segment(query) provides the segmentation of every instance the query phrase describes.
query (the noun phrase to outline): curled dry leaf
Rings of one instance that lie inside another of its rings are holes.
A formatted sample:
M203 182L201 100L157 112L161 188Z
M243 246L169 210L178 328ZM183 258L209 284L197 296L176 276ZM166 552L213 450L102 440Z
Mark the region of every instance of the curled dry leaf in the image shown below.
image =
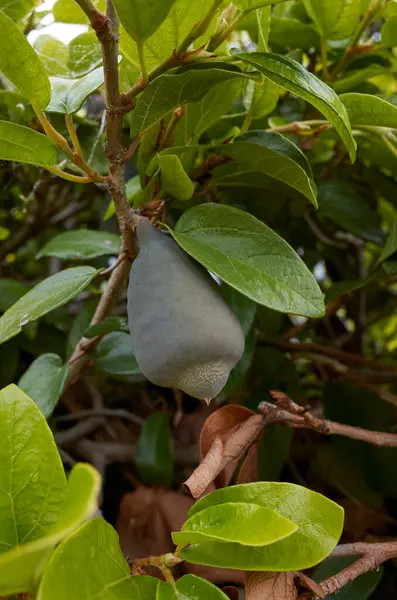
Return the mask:
M219 409L210 415L204 425L200 440L201 463L185 483L184 487L196 498L209 491L208 486L214 481L216 488L224 487L229 484L235 470L241 457L257 436L262 426L263 416L256 414L242 406L236 405L229 405Z
M132 561L152 555L158 555L174 551L175 547L171 538L171 531L179 530L188 517L188 512L194 502L192 498L182 493L156 488L149 488L142 486L135 491L127 494L122 498L117 524L121 547L125 555ZM174 571L183 574L190 573L204 578L215 584L229 583L236 584L244 584L244 572L183 563ZM149 573L157 577L161 573L157 570L153 570Z
M245 581L246 587L246 600L296 600L298 596L294 581L294 573L288 572L276 573L278 572L246 572L246 577Z

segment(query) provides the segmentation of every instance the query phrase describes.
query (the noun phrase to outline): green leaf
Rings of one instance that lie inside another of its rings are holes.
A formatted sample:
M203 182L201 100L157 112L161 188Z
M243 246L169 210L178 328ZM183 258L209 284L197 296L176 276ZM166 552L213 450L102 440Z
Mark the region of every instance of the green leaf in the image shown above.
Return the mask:
M58 159L58 151L54 143L46 136L27 127L6 121L0 121L0 159L38 165L52 165L56 163Z
M323 37L332 40L342 40L351 36L357 28L361 12L361 0L303 0L307 13L316 24Z
M329 595L329 598L337 600L367 600L372 594L378 586L383 576L383 568L379 568L373 571L369 571L358 577L340 589L337 593ZM312 577L315 581L320 583L324 580L337 574L358 560L357 557L330 557L321 565L316 569Z
M382 75L386 75L390 73L390 68L380 65L375 63L361 69L349 71L347 75L332 83L332 87L338 94L342 94L350 91L350 90L355 88L369 79Z
M126 317L107 317L99 323L90 326L84 333L84 337L91 338L101 335L105 335L116 331L129 333L128 321Z
M295 61L286 56L269 53L242 53L238 55L240 59L255 67L267 77L282 87L302 98L314 106L329 120L341 137L349 153L352 163L355 159L356 153L356 144L352 134L346 109L337 95L330 87Z
M315 27L309 23L305 23L297 19L272 16L270 27L269 41L272 46L278 46L282 48L289 48L307 50L313 47L319 47L320 43L320 37Z
M292 534L297 530L297 525L271 509L254 504L239 502L225 503L209 507L195 514L186 521L180 532L172 533L173 542L179 546L212 542L232 542L251 547L260 547L271 544Z
M20 333L23 327L58 307L68 302L83 290L97 274L96 269L87 266L67 269L57 273L41 282L32 289L6 311L0 318L0 344Z
M381 29L381 42L384 46L389 47L395 47L397 44L397 38L396 40L397 32L397 15L385 21Z
M338 225L357 236L367 241L370 241L378 245L383 245L384 239L384 235L379 226L377 226L378 217L371 209L367 202L354 186L345 182L335 181L321 183L318 190L319 210L319 214L329 218Z
M213 86L203 97L200 101L187 103L185 107L185 114L178 128L183 130L184 144L193 144L197 142L202 134L214 124L218 122L222 117L229 110L239 91L239 82L232 79Z
M186 201L190 199L194 193L194 184L185 171L178 156L174 154L157 154L158 163L161 171L161 180L163 189L177 200L182 201Z
M131 125L131 135L135 136L148 130L150 126L157 122L183 103L200 100L213 86L223 81L245 76L241 70L234 65L226 63L205 63L198 65L190 65L178 68L171 72L161 75L153 80L142 93L132 114Z
M246 502L274 510L298 525L297 531L284 539L264 547L245 547L240 544L221 542L211 542L200 544L193 544L177 553L183 558L191 563L248 570L287 571L305 569L320 562L332 551L339 539L343 526L343 509L332 501L317 493L297 485L286 483L262 482L232 486L210 493L193 505L189 512L189 518L210 507L232 502Z
M254 82L248 82L248 89L250 88L250 84L252 83L253 87L252 99L250 106L250 111L253 119L257 119L262 118L270 113L274 110L278 103L280 92L279 87L268 78L264 78L263 82L259 84Z
M53 6L52 13L55 21L64 23L79 24L88 24L88 19L84 12L74 0L57 0ZM106 4L105 0L93 0L94 5L102 12L105 12L106 8Z
M214 150L218 153L226 155L236 160L237 168L241 165L263 173L286 184L305 196L317 207L316 187L312 177L311 169L306 157L297 146L279 133L256 130L248 132L235 138L232 143L219 146Z
M121 23L129 35L137 42L141 42L145 40L155 32L167 16L175 0L114 0L115 8Z
M35 359L19 381L18 385L29 397L33 399L46 418L50 417L64 389L65 384L67 380L69 370L67 364L64 365L61 358L55 354L44 354Z
M350 121L352 125L364 125L397 128L397 107L390 103L376 96L368 94L352 93L347 93L339 96L347 110Z
M104 83L104 74L103 67L99 67L83 77L76 79L68 79L57 77L51 77L51 100L47 108L47 112L53 112L65 114L71 114L77 112L81 107L86 97L99 88Z
M92 31L88 31L77 36L69 43L68 50L68 61L67 66L73 76L78 76L80 77L90 72L101 64L102 60L101 48L95 33Z
M22 32L18 27L4 12L0 11L0 29L1 33L0 42L0 70L19 90L27 99L41 109L45 109L50 99L50 85L49 80L42 63ZM9 47L12 40L12 49Z
M34 402L21 390L13 384L0 391L0 412L1 444L0 495L1 501L0 522L0 553L4 553L15 547L42 537L60 516L60 507L66 491L66 481L61 461L51 432L43 415ZM40 460L36 459L40 452Z
M378 259L377 264L387 260L389 258L397 251L397 221L393 221L388 235L385 242L384 246Z
M184 0L176 0L173 4L171 9L167 17L153 35L144 42L144 51L145 61L148 69L151 69L164 60L165 57L170 55L186 36L192 28L208 11L211 7L213 0L198 0L189 3ZM120 47L121 51L138 70L139 68L139 61L136 43L131 38L126 32L122 26L120 29ZM195 47L199 47L208 41L208 34L196 40Z
M150 600L155 598L159 580L153 577L145 576L131 577L130 568L120 548L117 534L113 528L101 518L94 518L81 527L61 543L50 558L42 577L37 595L37 600L91 600L97 597L103 600Z
M94 297L82 304L79 312L74 319L68 333L67 346L66 352L68 358L71 356L77 344L84 335L85 331L89 327L98 304L98 299Z
M15 23L21 20L38 4L38 0L13 0L13 2L8 2L8 0L2 0L0 3L0 10L10 17Z
M254 10L265 6L274 5L286 0L237 0L234 4L243 10Z
M37 254L37 259L46 256L53 256L65 260L83 260L105 255L118 255L120 248L120 238L118 235L100 231L81 229L60 233L50 240Z
M101 370L110 375L121 377L138 376L143 377L135 358L132 353L132 344L129 334L118 332L113 332L103 338L99 343L94 354L95 363Z
M256 302L278 311L317 317L324 315L324 307L322 294L315 279L293 249L271 229L251 215L235 208L216 204L204 204L188 210L184 213L171 233L180 246L189 254L231 286Z
M81 463L73 466L68 482L66 499L61 506L60 518L41 538L26 544L22 544L5 553L0 556L0 593L7 594L23 591L30 591L34 589L46 562L51 555L54 547L71 533L85 521L90 518L97 509L97 498L100 488L100 477L98 473L91 465ZM32 506L28 502L28 509L31 510ZM38 509L43 510L43 506L39 505Z
M200 577L193 575L184 575L176 581L176 588L175 593L178 600L227 600L228 596L212 583ZM155 600L161 600L158 596Z
M34 44L34 48L46 70L49 75L68 75L68 70L67 64L68 58L68 49L61 41L49 35L44 34L38 37Z
M168 487L172 485L174 467L173 458L172 441L168 415L164 412L154 412L146 420L142 428L137 447L137 452L135 461L140 476L143 482L147 484Z

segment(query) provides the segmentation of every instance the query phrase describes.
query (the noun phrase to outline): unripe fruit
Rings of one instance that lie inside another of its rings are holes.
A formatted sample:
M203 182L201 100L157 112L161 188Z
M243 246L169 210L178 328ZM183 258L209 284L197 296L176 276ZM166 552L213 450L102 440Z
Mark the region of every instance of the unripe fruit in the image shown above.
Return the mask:
M207 400L216 396L225 385L231 370L239 360L244 350L244 335L238 320L218 291L217 286L205 269L184 252L170 236L157 230L146 219L139 222L137 229L139 254L132 266L128 291L128 316L134 354L140 368L149 381L161 386L180 389L192 396Z

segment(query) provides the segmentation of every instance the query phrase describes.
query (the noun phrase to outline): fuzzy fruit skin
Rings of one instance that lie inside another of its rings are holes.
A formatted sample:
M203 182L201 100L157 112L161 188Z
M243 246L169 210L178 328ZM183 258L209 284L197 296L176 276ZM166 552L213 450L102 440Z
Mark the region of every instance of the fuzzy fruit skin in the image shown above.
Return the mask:
M131 269L128 292L128 317L134 355L143 374L155 385L180 389L194 397L207 400L216 396L225 385L231 370L242 356L245 340L240 323L231 309L223 299L210 275L195 261L184 252L170 236L157 230L145 219L138 224L137 231L140 252Z

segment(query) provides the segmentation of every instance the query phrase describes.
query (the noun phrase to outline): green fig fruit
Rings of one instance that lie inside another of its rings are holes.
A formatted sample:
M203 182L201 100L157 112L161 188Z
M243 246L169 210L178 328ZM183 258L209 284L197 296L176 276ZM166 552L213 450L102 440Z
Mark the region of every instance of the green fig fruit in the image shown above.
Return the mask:
M139 253L132 266L128 291L128 316L134 354L140 368L147 379L157 385L180 389L194 397L207 400L216 396L225 385L231 370L239 360L244 350L244 335L238 319L219 293L217 285L207 271L182 250L170 236L154 228L146 218L137 225Z

